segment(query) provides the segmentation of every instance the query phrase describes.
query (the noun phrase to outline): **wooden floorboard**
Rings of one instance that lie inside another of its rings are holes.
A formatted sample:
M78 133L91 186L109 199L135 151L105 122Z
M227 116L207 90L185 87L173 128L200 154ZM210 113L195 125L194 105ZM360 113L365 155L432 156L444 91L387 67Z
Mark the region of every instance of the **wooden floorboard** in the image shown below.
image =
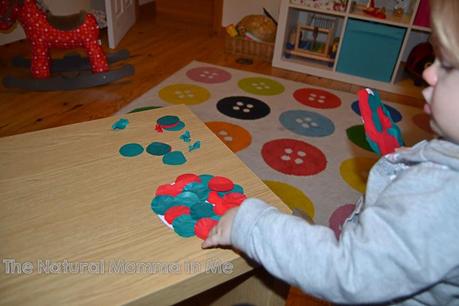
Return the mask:
M265 74L300 82L355 93L360 86L316 77L305 74L274 68L268 63L255 60L252 65L237 64L234 56L224 53L224 32L215 36L211 27L197 24L185 23L180 18L166 17L154 13L154 8L150 3L140 8L138 21L121 42L118 49L127 48L132 55L126 62L135 66L136 71L134 76L105 86L82 90L54 92L31 92L7 89L0 85L0 137L33 131L102 118L109 116L138 97L193 60L249 71ZM8 74L25 77L29 75L28 71L11 67L10 60L17 55L30 56L30 47L27 42L23 41L0 47L0 78ZM328 305L323 302L307 297L297 290L291 290L287 305ZM422 107L423 102L419 99L381 92L382 99ZM62 56L62 52L54 51L53 56L58 57ZM102 38L106 45L106 35L102 34Z

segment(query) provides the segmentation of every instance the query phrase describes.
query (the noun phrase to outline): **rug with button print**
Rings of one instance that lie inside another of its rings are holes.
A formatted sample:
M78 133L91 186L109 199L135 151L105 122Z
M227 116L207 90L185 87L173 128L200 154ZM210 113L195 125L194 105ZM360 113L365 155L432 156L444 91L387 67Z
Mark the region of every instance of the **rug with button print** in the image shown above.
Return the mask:
M366 141L356 94L312 86L306 84L283 79L194 61L122 109L118 114L177 104L186 104L260 179L292 209L307 215L318 224L330 226L338 236L343 221L353 211L355 202L364 191L369 170L378 158ZM410 146L423 139L432 138L427 115L419 108L383 101L393 120L401 129L406 145Z

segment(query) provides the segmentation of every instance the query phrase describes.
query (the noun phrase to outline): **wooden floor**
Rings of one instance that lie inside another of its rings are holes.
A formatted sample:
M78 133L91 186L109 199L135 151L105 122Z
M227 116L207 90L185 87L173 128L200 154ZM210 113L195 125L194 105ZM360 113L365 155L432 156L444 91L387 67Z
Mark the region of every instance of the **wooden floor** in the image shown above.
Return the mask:
M256 61L251 65L236 64L235 57L224 53L224 33L213 35L210 29L203 26L184 23L169 16L165 18L159 15L155 15L153 6L148 4L141 7L138 21L122 41L119 47L128 49L132 56L127 62L135 66L136 71L133 77L108 85L91 89L62 92L29 92L0 88L0 137L91 120L109 116L193 60L201 61L233 68L261 73L291 80L355 93L359 86L315 77L304 74L273 68L268 63ZM0 47L0 77L10 74L18 76L28 76L28 71L12 68L9 62L16 55L30 56L30 46L23 41ZM297 290L291 290L287 305L328 305L328 304L305 296ZM380 93L383 99L422 107L423 100L386 93ZM56 52L55 57L63 55Z
M197 60L214 64L271 75L296 81L354 92L360 87L357 86L315 77L304 74L273 68L267 63L255 61L253 65L243 65L235 63L235 57L224 53L224 33L212 35L210 30L202 26L184 23L169 17L163 18L154 14L154 8L148 4L141 7L138 22L121 42L118 48L128 48L132 57L127 61L135 66L136 71L134 76L109 85L90 89L62 92L29 92L0 88L0 136L5 136L101 118L109 116L193 60ZM28 71L11 67L10 60L16 55L30 56L30 47L26 41L0 46L0 77L10 74L18 76L28 76ZM418 99L383 93L383 98L396 102L422 106L422 102ZM56 57L62 56L58 52L54 52Z

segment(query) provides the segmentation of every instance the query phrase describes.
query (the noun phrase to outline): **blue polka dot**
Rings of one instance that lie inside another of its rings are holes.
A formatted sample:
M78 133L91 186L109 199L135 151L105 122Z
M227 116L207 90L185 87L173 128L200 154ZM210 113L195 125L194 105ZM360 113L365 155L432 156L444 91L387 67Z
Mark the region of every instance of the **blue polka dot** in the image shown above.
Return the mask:
M318 137L323 137L331 135L334 131L335 127L332 121L326 117L318 113L314 112L299 110L292 110L284 112L280 115L279 119L282 125L289 130L295 133L303 136Z
M388 110L391 117L391 118L395 123L400 121L402 118L402 116L400 112L394 108L386 104L383 104L386 109ZM358 115L361 116L360 110L359 106L358 101L354 101L351 105L352 110Z
M119 149L119 153L123 156L128 157L134 157L140 155L142 152L143 154L144 149L140 144L134 143L130 143L125 145L124 145Z

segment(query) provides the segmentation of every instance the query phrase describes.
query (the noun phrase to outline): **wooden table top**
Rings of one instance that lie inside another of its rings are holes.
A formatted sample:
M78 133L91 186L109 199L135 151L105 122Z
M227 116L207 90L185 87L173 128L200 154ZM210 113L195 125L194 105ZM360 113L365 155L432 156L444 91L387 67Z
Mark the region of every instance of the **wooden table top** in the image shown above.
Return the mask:
M118 305L127 303L157 305L175 303L235 277L252 269L235 251L218 249L201 250L199 237L182 238L162 223L152 211L150 205L158 185L173 182L178 175L185 173L222 175L243 186L248 196L260 198L288 212L288 208L185 106L172 106L164 108L122 116L130 121L126 130L113 131L111 125L120 118L114 117L9 137L0 138L0 252L2 259L0 263L0 304L10 305L27 304L39 305L68 304ZM139 143L145 147L153 141L165 142L184 153L188 161L182 166L165 166L159 157L144 153L136 157L128 158L121 156L117 150L126 143ZM158 133L154 130L156 119L165 115L177 115L186 125L183 131ZM201 140L201 148L190 153L187 149L188 144L178 138L186 130L190 130L192 141Z

